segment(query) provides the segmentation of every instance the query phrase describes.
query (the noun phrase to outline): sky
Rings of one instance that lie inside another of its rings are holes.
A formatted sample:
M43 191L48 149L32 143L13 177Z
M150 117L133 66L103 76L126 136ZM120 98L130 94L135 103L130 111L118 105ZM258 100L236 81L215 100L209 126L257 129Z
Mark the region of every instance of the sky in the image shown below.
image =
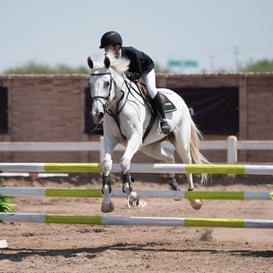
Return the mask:
M112 1L104 0L0 0L0 73L9 68L14 68L25 64L31 61L52 66L60 64L66 64L73 67L86 66L87 55L95 60L100 59L104 53L99 47L100 39L103 34L110 30L118 31L122 36L124 46L133 46L151 56L156 63L163 67L167 67L170 60L198 62L196 67L180 67L174 68L175 72L184 73L214 72L222 69L233 72L240 66L265 59L273 60L273 0L140 0L136 1L124 0L118 0Z

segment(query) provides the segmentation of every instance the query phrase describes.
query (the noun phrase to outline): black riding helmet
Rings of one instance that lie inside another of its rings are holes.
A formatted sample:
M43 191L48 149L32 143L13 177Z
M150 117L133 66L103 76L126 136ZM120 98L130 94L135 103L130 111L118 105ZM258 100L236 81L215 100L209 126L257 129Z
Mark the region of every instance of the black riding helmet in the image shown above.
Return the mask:
M108 32L107 32L102 36L101 41L100 48L104 48L109 45L113 45L120 44L122 47L122 39L120 34L114 31L110 31Z

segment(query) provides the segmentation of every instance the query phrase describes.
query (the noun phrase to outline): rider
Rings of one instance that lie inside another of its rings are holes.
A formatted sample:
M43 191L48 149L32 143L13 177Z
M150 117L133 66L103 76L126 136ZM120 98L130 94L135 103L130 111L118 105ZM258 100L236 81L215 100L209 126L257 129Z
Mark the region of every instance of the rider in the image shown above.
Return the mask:
M131 80L137 80L141 77L143 78L148 92L152 100L152 104L159 116L160 120L160 125L162 133L169 134L171 130L171 128L166 119L162 101L159 93L156 87L154 64L153 60L149 56L142 52L132 47L123 47L121 35L115 31L109 31L102 36L101 41L100 48L104 49L106 54L109 51L115 52L114 53L117 58L124 57L130 60L130 63L128 71L126 71L126 76Z

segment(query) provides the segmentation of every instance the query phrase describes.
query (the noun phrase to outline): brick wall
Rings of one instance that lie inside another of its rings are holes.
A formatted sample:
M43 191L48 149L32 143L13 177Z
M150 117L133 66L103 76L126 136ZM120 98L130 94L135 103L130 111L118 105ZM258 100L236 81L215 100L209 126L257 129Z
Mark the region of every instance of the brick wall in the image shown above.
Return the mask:
M0 141L88 141L98 141L98 136L84 134L84 91L87 85L88 76L82 75L0 75L0 85L7 87L9 91L9 134L0 134ZM239 88L239 97L240 129L238 139L269 140L273 140L273 132L272 128L273 122L272 107L273 97L273 74L225 74L175 75L167 75L163 74L157 75L157 86L170 88L179 87L227 87L234 86ZM6 162L98 162L98 153L78 152L65 153L61 152L49 153L45 152L37 153L0 153L0 161ZM273 162L273 153L256 152L252 151L243 152L239 156L240 161L264 162L269 161ZM205 155L213 162L224 162L226 158L226 151L204 151ZM216 139L226 139L227 135L207 135L203 138L207 140ZM137 154L136 161L148 161L147 157Z
M273 79L272 75L253 75L247 79L247 135L246 139L253 140L259 139L260 140L273 140ZM273 162L273 151L247 151L246 154L247 159L253 161L268 161Z
M245 140L273 140L273 131L272 127L273 123L273 117L272 113L273 107L273 73L249 74L243 74L223 74L179 75L158 75L157 80L157 86L172 88L178 87L182 89L188 87L232 87L230 86L238 87L239 91L239 134L237 135L238 139ZM273 162L273 151L268 153L256 151L240 151L238 160L244 162ZM204 154L211 160L215 162L226 161L226 153L222 151L205 151ZM204 140L226 139L227 135L205 135Z

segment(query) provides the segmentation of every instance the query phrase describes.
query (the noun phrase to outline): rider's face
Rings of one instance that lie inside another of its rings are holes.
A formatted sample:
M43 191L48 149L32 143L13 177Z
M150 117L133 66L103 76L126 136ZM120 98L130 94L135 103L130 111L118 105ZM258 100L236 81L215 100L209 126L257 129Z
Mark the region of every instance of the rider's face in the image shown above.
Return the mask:
M111 52L112 51L117 57L119 54L120 45L107 45L104 49L105 53Z
M114 52L114 46L112 45L107 45L104 49L105 53L109 53L107 52L112 51Z

